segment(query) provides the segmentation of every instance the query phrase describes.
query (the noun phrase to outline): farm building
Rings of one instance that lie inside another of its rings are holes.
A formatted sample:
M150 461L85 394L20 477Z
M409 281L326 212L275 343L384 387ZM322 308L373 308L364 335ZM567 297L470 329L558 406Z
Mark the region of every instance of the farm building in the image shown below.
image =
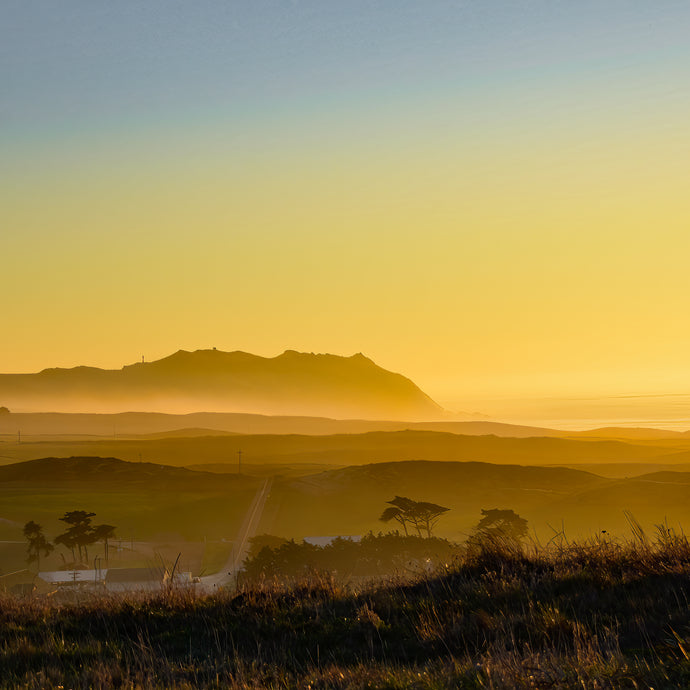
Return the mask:
M45 571L38 573L38 577L45 582L58 587L66 587L103 585L104 580L108 569L77 569L75 570Z
M161 589L165 583L169 580L169 574L163 567L141 567L139 568L112 568L108 569L105 579L105 584L106 590L111 592L138 591L155 591Z

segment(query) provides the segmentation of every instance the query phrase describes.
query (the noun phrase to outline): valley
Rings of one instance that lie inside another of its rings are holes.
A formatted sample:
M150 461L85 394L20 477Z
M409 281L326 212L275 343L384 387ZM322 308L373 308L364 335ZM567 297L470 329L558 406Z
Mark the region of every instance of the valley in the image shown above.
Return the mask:
M207 575L229 558L256 491L269 479L273 483L253 532L297 540L318 535L359 535L389 531L396 526L378 521L387 501L398 495L436 503L449 508L434 533L461 544L472 534L484 508L512 509L529 522L529 539L542 545L555 538L572 540L588 538L603 532L623 538L630 534L630 515L651 535L662 522L680 532L690 523L690 441L684 436L654 438L650 431L637 438L615 439L611 430L565 438L555 436L474 436L427 430L381 431L335 435L210 433L180 429L122 438L81 435L33 435L20 440L7 434L0 438L0 540L0 562L5 573L21 567L24 558L21 528L33 519L53 538L64 527L57 518L74 508L93 510L102 521L116 526L121 556L129 563L151 564L157 553L182 553L194 575ZM57 550L49 560L57 568L67 555Z

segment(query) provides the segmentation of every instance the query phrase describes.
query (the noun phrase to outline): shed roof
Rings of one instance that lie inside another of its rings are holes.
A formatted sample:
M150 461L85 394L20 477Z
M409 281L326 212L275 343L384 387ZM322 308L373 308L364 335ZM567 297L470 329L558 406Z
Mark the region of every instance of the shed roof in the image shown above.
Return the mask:
M90 570L80 569L78 570L47 571L38 573L39 578L47 582L55 584L62 583L92 583L98 581L102 581L106 575L107 569Z
M160 582L164 580L167 572L161 567L141 568L109 568L105 579L106 583L122 583L145 582Z

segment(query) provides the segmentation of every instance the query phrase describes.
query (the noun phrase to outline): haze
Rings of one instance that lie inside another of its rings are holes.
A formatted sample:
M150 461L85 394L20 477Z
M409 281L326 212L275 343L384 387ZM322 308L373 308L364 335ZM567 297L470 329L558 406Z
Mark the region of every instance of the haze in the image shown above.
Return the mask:
M0 26L2 269L3 325L0 352L1 372L35 372L46 367L88 365L109 368L206 346L274 357L287 348L350 355L360 351L388 370L403 373L447 409L476 411L503 419L597 419L618 419L687 420L687 397L591 407L591 398L690 392L687 255L690 248L688 183L690 50L688 3L354 2L204 2L201 8L181 2L9 3Z
M478 687L689 687L690 501L690 270L690 3L681 1L413 0L119 0L2 2L0 29L0 606L3 623L0 688L21 687Z

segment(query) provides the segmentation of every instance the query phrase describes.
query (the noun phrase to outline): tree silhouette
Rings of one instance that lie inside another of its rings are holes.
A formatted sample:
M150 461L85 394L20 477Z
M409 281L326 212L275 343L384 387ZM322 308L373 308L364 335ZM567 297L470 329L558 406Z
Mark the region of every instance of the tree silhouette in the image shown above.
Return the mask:
M55 538L54 543L62 545L71 550L73 560L76 560L77 552L81 563L88 559L88 546L100 541L104 541L104 556L108 560L109 540L113 538L116 528L111 525L92 525L92 519L96 513L79 510L66 512L60 520L70 525L66 531Z
M422 531L426 532L427 537L431 538L433 528L441 516L450 509L448 508L428 502L418 502L406 497L397 496L392 500L387 502L392 506L385 510L379 519L384 522L395 520L402 525L406 535L409 535L407 524L412 525L417 531L419 536L422 536Z
M288 542L287 539L268 534L261 534L249 539L250 546L247 552L247 559L251 559L257 556L260 551L266 546L274 550Z
M33 521L26 523L23 529L23 533L28 542L27 547L27 563L29 564L36 561L37 565L37 570L40 570L40 555L47 556L53 551L54 547L45 537L42 531L42 526Z
M481 509L482 518L475 528L475 538L480 541L487 542L507 541L518 545L528 534L528 521L520 516L512 510L508 509L493 509L487 510Z
M448 508L428 502L418 502L415 511L415 524L420 526L426 532L427 537L431 538L433 529L441 516L450 509Z
M109 558L109 540L115 536L116 527L111 525L103 524L93 527L93 541L95 542L104 541L104 557L107 562Z
M62 534L55 537L55 543L64 545L72 551L73 560L75 556L75 548L78 549L80 563L84 561L84 555L88 560L88 552L87 547L96 541L94 537L94 528L91 523L91 518L95 516L95 513L79 510L67 512L59 519L71 526Z
M412 522L411 513L417 503L406 497L397 496L392 500L387 502L391 506L385 509L379 520L384 522L388 522L393 519L397 521L403 528L406 536L409 536L407 525Z

